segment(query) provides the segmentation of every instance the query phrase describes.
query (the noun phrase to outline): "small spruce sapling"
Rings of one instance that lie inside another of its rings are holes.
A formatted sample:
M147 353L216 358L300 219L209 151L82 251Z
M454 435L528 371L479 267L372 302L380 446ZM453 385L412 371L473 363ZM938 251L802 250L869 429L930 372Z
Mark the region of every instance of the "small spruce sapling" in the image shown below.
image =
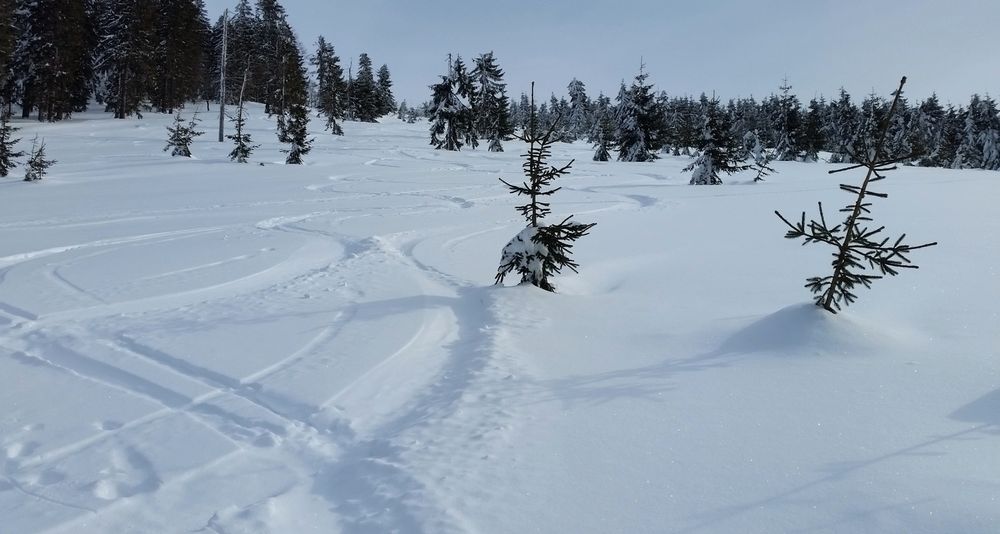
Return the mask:
M7 119L7 115L0 110L0 177L6 177L11 169L15 168L18 164L17 159L24 156L24 151L15 151L15 145L21 140L13 138L13 134L20 129L11 126Z
M32 149L26 167L26 172L24 181L29 182L39 181L45 176L47 169L57 162L54 160L45 159L45 143L43 138L40 143L37 134L33 141Z
M197 114L194 115L187 125L182 124L180 112L175 115L173 126L167 128L169 135L164 151L172 149L171 156L176 157L192 157L190 147L196 137L203 135L206 132L198 131L196 127L198 123Z
M880 238L885 226L871 227L871 202L865 201L868 196L887 198L886 194L869 190L870 183L886 178L882 173L896 169L892 165L900 160L883 159L887 135L892 116L896 111L906 80L903 76L888 114L883 119L872 151L850 154L860 164L830 172L834 173L865 167L868 173L860 186L841 184L839 188L856 196L855 201L839 211L848 215L843 223L830 227L824 215L822 204L819 202L819 220L806 221L804 212L800 221L793 223L776 211L776 215L790 228L785 237L791 239L803 239L805 243L824 243L834 247L833 273L828 276L808 278L806 286L815 294L815 303L834 314L857 299L855 290L859 285L869 289L874 280L899 274L899 269L916 269L907 256L911 251L936 245L936 241L915 246L904 243L905 233L894 240L888 237ZM877 270L880 274L865 274L868 269Z
M253 145L250 134L244 132L246 125L244 99L244 93L247 81L248 71L245 71L243 82L238 103L238 107L236 115L230 117L234 124L234 134L225 136L234 142L234 148L229 155L230 159L239 163L247 163L250 155L260 145Z
M747 148L749 156L753 161L750 169L758 171L753 182L763 182L764 178L777 172L770 165L776 157L775 153L767 149L764 145L757 130L754 130L747 133L744 137L744 147Z
M554 292L555 288L549 278L566 267L577 273L578 264L571 259L571 250L575 241L588 234L595 223L585 224L570 221L570 215L557 224L545 225L541 220L551 212L550 203L541 200L556 193L560 188L552 186L553 180L568 173L573 161L559 168L546 164L557 135L560 119L556 118L543 133L539 134L537 130L538 119L533 111L525 134L515 137L529 144L526 160L522 166L526 179L521 185L515 185L501 179L513 194L526 196L530 199L527 203L516 208L525 218L529 225L504 247L495 282L501 285L508 273L515 272L521 275L521 283L530 283L547 291ZM534 101L532 86L532 110Z

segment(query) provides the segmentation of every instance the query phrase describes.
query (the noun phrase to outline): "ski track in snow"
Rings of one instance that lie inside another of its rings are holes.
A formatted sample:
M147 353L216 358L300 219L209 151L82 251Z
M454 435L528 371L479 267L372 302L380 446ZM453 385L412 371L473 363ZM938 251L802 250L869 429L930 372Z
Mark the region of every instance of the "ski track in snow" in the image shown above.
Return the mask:
M678 381L672 374L744 363L712 354L603 372L582 368L557 379L533 378L562 353L519 343L519 335L541 340L562 326L560 314L528 289L490 288L496 257L483 258L483 240L501 246L523 225L497 177L521 180L519 154L448 153L426 149L424 131L400 126L407 148L381 144L379 128L319 144L303 169L229 165L217 147L195 164L234 171L228 196L164 201L143 209L111 205L102 213L58 212L38 218L0 214L0 237L7 237L0 263L0 363L91 394L78 407L89 421L38 422L22 407L0 426L12 431L0 436L0 510L14 515L15 525L41 532L279 532L302 528L286 516L285 508L311 517L310 531L430 533L496 532L531 520L497 516L496 508L537 505L554 486L543 483L514 499L513 487L492 486L493 479L516 480L511 469L571 469L574 455L535 465L520 437L543 435L583 403L621 405L625 420L647 407L634 399L656 398ZM558 146L553 160L580 160L554 201L554 217L563 212L613 228L619 217L698 210L704 203L827 191L822 184L785 182L779 187L686 188L679 160L653 172L584 161L590 148ZM795 483L761 497L732 499L717 511L679 517L671 531L724 531L760 509L816 490L887 459L889 455L833 474ZM96 172L107 179L87 186L123 181L137 168L158 168L138 143L134 154L109 159L100 143L60 163L63 180L46 193L77 187ZM585 297L599 301L628 288L628 278L654 262L644 259L593 265L558 302L572 309ZM631 360L674 344L676 333L642 332ZM979 436L996 425L972 420L975 425L942 441ZM666 435L687 424L665 411ZM250 472L261 478L225 486L226 477ZM622 525L583 524L575 527L609 532ZM585 349L588 331L565 338ZM46 231L39 245L18 235ZM660 531L632 518L635 531ZM174 178L165 162L155 179ZM170 455L190 437L186 455ZM159 131L133 133L158 142ZM556 516L540 522L541 529L560 523ZM932 439L900 453L940 444ZM618 350L596 339L598 352ZM671 258L686 253L669 248Z

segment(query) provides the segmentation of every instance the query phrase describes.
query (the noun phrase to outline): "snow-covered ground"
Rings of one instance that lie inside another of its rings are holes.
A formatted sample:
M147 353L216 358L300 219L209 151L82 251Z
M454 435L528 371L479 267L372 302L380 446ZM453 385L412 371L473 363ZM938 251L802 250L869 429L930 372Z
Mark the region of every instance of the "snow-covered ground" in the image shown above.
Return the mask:
M343 139L321 133L306 166L286 167L268 122L256 108L252 133L263 146L250 166L231 163L212 132L197 140L192 161L162 153L168 116L116 122L97 112L57 125L20 124L25 142L41 131L57 164L42 183L0 182L0 532L7 533L718 533L839 532L996 533L1000 525L1000 173L903 168L879 185L891 198L876 201L875 216L892 233L941 244L912 254L921 269L879 282L842 315L832 316L811 305L804 278L827 273L831 251L786 240L775 208L789 216L851 201L836 183L861 180L859 172L827 176L828 164L777 164L780 173L761 185L739 176L718 187L688 187L683 157L648 164L594 163L587 145L558 145L552 162L578 159L553 201L556 213L599 224L575 248L582 272L558 278L559 295L524 287L491 287L501 248L523 227L499 178L520 179L520 145L511 141L505 153L433 151L424 124L346 125Z

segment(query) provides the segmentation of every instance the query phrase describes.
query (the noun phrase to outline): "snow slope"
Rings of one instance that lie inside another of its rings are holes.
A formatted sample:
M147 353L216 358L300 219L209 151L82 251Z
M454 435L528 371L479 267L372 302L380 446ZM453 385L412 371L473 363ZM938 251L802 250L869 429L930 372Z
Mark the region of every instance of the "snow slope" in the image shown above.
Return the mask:
M347 125L343 139L319 133L306 166L285 167L270 124L257 109L251 132L264 146L247 166L227 161L228 146L202 136L188 161L161 153L169 116L117 122L95 112L58 125L19 124L26 139L40 131L58 163L43 183L0 182L0 533L523 533L1000 532L1000 217L1000 174L905 167L881 184L891 198L876 201L875 216L893 233L942 244L913 254L921 269L878 283L845 313L834 317L810 305L804 279L827 271L830 250L786 240L773 209L792 215L850 201L835 185L858 175L827 176L830 165L785 163L762 185L740 176L719 187L688 187L682 157L646 164L592 163L587 145L558 145L553 161L578 160L554 200L555 214L599 223L575 248L582 271L558 278L559 295L524 287L491 287L501 248L523 227L498 177L519 178L521 146L511 142L506 153L433 151L424 124Z

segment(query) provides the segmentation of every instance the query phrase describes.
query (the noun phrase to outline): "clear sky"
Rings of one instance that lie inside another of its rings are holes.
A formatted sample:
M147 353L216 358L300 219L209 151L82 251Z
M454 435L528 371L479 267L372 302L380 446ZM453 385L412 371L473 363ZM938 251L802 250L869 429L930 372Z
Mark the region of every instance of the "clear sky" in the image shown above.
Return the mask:
M539 98L563 94L573 76L584 82L592 98L602 91L614 97L621 80L634 78L642 60L656 88L672 95L711 93L724 97L771 94L786 76L803 102L817 95L835 96L842 85L857 99L874 90L887 96L903 73L909 77L907 94L913 99L926 97L935 90L944 102L965 103L973 92L1000 96L1000 0L647 0L463 0L283 0L290 22L310 54L320 33L335 46L345 65L363 51L369 54L376 66L386 62L392 74L397 99L417 103L430 99L429 85L446 70L447 53L457 53L467 60L491 49L506 72L509 94L516 98L534 80ZM236 0L205 0L213 21Z

